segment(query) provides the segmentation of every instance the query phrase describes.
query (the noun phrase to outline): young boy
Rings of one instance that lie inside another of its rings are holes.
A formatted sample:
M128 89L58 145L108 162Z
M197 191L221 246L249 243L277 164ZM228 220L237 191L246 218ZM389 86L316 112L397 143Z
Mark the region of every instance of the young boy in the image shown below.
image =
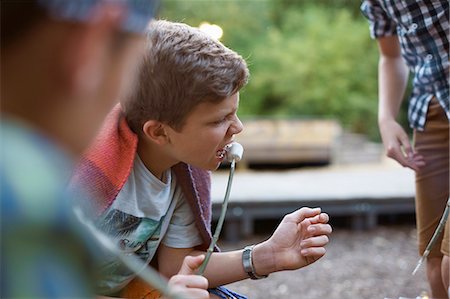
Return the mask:
M210 185L210 170L216 170L224 158L225 149L244 128L236 114L239 102L239 90L246 84L248 77L248 68L242 57L200 31L187 25L165 21L152 22L148 35L148 47L140 73L139 83L134 92L122 101L110 114L96 142L87 153L74 177L75 186L89 193L95 200L84 204L93 214L99 227L115 239L118 245L126 252L134 252L148 263L156 263L161 274L169 278L177 273L185 256L196 256L204 253L211 241L210 222L211 218ZM331 228L328 224L328 215L320 213L320 209L303 208L286 216L270 239L255 246L230 252L214 252L204 274L209 280L210 293L220 298L244 298L219 286L247 278L260 279L273 272L304 267L323 256ZM116 260L106 258L102 268L103 280L100 286L101 293L126 296L132 292L136 296L136 288L142 287L134 280L135 274L123 269ZM149 290L144 287L140 295L150 294Z

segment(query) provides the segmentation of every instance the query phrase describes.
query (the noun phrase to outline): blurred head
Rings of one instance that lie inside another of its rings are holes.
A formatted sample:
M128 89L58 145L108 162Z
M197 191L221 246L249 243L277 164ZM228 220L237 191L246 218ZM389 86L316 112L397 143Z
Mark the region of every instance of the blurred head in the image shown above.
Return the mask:
M145 57L141 66L137 86L130 95L121 102L129 124L136 133L141 134L144 123L148 120L156 120L170 126L176 130L181 131L189 114L201 103L218 103L236 94L246 84L249 74L246 63L242 57L213 38L197 29L184 24L160 20L152 22L147 33L147 41Z
M68 150L78 154L87 146L106 114L117 100L133 83L137 69L143 54L144 44L143 33L156 9L155 1L143 0L116 1L94 0L73 1L57 0L21 1L1 0L1 108L2 116L13 117L25 122L53 138Z

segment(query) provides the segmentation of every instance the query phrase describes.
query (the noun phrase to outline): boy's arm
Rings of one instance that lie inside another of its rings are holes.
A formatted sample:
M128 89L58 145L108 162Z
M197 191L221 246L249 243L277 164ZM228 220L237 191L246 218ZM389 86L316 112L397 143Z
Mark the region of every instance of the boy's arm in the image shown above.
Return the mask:
M242 250L236 250L227 252L213 253L206 269L205 276L207 277L211 287L215 287L248 278L242 266ZM194 256L196 255L205 254L205 252L199 251L192 248L185 248L181 249L168 247L162 244L158 247L158 269L161 274L169 278L176 273L177 273L183 259L185 257L189 255Z
M325 254L325 250L324 246L328 243L328 239L327 235L331 233L331 226L327 224L328 220L328 215L321 213L319 209L302 208L290 214L286 215L272 236L267 240L256 245L253 252L253 263L255 271L258 275L267 275L276 271L296 269L306 266L314 262ZM206 269L205 275L208 279L211 288L248 278L249 276L244 270L242 263L242 250L235 251L213 253ZM186 255L193 255L202 254L205 252L192 251L189 249L176 249L161 245L158 251L158 257L159 269L161 273L169 277L176 273L182 259Z
M379 64L379 72L378 76L379 94L378 122L381 135L387 156L395 160L403 166L416 170L423 165L423 157L415 153L409 141L408 135L397 121L396 121L404 95L407 84L408 75L409 71L401 55L401 50L399 41L397 35L377 38L380 53Z

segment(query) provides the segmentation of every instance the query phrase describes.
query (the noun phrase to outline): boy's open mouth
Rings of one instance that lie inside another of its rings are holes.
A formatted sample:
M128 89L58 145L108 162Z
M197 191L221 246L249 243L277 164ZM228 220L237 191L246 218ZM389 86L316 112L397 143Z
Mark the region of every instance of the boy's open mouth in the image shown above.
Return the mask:
M225 156L228 150L231 145L231 144L232 143L228 144L224 147L223 148L218 150L216 153L216 157L220 159L223 159Z
M224 148L222 149L221 149L216 152L216 156L217 158L222 159L224 158L226 153L226 149Z

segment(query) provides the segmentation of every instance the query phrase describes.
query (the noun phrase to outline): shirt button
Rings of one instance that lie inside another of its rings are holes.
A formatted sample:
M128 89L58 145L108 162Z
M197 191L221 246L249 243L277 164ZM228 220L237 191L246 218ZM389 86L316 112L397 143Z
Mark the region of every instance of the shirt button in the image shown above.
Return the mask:
M413 30L417 29L418 25L416 23L412 23L414 24L411 24L410 29Z
M426 60L429 61L433 59L433 55L432 54L428 54L426 57Z

